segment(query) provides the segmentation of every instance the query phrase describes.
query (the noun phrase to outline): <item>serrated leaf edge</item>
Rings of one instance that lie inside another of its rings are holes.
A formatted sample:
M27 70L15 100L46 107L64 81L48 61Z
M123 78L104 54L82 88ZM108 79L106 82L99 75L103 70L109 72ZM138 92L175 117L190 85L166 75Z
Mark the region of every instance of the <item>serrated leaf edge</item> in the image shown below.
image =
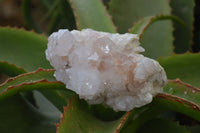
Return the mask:
M130 111L126 113L123 117L115 132L115 133L119 133L123 127L123 126L126 122L127 121L129 116L131 113L131 111Z
M64 109L63 115L62 113L60 117L60 122L55 124L56 126L56 133L58 133L59 128L65 117L65 114L67 110L71 107L71 101L74 100L75 100L75 96L73 96L71 100L69 98L68 101L68 105L63 107ZM115 133L119 133L123 127L123 126L126 122L128 119L129 115L131 115L131 111L127 112L126 115L125 113L121 119L120 117L121 120L115 131Z
M160 94L159 94L155 97L158 98L167 99L168 100L177 102L181 103L181 104L186 106L190 108L195 110L200 111L200 106L198 106L198 105L183 98L181 98L177 96L171 95L166 93L162 93Z
M200 89L189 84L181 81L178 77L177 79L173 80L167 80L174 83L178 83L187 87L191 89L192 90L199 92L200 92Z
M49 81L45 79L42 79L40 80L29 83L24 83L17 85L13 86L9 86L7 89L0 93L1 96L3 94L14 88L16 88L28 85L32 85L38 83L42 83L55 84L55 83L58 84L64 84L58 81Z
M39 68L39 69L35 71L22 74L19 75L15 77L9 78L4 82L5 83L0 84L0 88L1 87L10 82L18 78L29 75L34 74L35 74L42 71L49 72L55 71L55 69L45 69Z
M173 52L172 55L167 56L165 57L161 56L156 60L159 61L161 59L165 59L170 58L174 56L178 56L191 55L196 55L200 54L200 51L195 53L191 53L191 51L187 51L184 53L177 53Z
M22 71L24 71L24 73L28 72L23 68L15 65L16 64L9 63L6 61L1 61L0 59L0 63L4 63L12 66Z
M68 109L68 107L69 109L71 105L71 101L72 99L73 100L76 98L74 97L73 96L71 100L69 98L68 101L68 102L67 106L65 106L63 107L64 111L63 112L60 116L60 122L55 124L56 128L56 133L58 133L59 128L61 124L64 119L65 115L64 115Z
M149 26L155 22L156 22L157 19L161 21L164 20L172 20L179 23L184 26L185 26L184 22L180 19L177 17L173 15L169 15L159 14L160 15L151 16L147 16L150 18L148 23L147 24L143 29L141 34L139 36L140 40L141 39L144 33L148 28ZM136 25L141 22L142 18L143 19L142 17L139 21L134 23L132 27L128 29L128 32L131 33L131 31L135 25ZM143 18L147 18L148 17L146 17Z
M8 26L0 26L0 29L4 29L15 30L23 31L31 33L33 33L38 36L41 36L47 38L46 34L42 32L43 33L39 33L34 30L35 29L27 30L23 27L21 27L6 25Z

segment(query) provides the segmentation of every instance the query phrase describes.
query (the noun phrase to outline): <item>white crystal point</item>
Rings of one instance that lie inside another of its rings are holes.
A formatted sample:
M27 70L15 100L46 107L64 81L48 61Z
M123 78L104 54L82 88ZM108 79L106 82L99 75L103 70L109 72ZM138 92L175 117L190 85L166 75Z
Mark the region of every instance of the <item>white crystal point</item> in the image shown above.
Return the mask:
M46 55L51 64L56 70L54 75L58 81L65 83L67 88L76 92L80 97L84 99L90 104L99 104L101 103L112 108L116 111L129 111L134 108L142 106L151 102L153 97L157 94L160 93L167 82L167 78L164 69L160 66L158 62L152 59L145 57L139 53L145 50L140 46L138 35L128 33L124 34L114 34L95 31L91 29L85 29L81 31L73 30L74 31L60 30L51 35L48 40L48 48L46 51Z

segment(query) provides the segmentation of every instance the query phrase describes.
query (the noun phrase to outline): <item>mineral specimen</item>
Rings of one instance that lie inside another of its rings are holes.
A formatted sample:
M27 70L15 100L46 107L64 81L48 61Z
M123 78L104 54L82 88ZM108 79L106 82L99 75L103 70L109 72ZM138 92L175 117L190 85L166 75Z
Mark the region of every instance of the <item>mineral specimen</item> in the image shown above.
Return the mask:
M161 92L167 81L165 72L158 62L152 59L145 57L139 53L145 50L140 46L138 35L128 33L124 34L114 34L95 31L91 29L85 29L81 31L73 30L74 31L60 30L51 35L48 40L48 48L45 55L55 69L55 73L54 75L58 81L65 83L67 88L76 92L79 96L79 97L84 99L90 104L99 104L101 103L112 108L116 111L129 111L134 108L142 106L151 102L153 97L157 94Z

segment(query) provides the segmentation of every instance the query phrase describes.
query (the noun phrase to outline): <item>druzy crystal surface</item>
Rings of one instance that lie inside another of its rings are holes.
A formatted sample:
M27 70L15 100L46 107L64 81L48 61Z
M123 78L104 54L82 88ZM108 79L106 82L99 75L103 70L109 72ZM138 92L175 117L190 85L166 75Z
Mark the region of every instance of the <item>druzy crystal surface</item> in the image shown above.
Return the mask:
M165 72L158 62L152 59L145 57L139 53L145 50L140 46L138 35L128 33L124 34L114 34L95 31L91 29L85 29L81 31L74 30L70 31L63 29L50 35L48 42L48 48L45 55L55 69L55 76L57 80L66 84L66 88L73 90L78 94L80 98L85 99L90 104L103 104L114 109L116 111L128 111L136 107L142 106L151 102L153 97L157 94L161 92L167 81Z

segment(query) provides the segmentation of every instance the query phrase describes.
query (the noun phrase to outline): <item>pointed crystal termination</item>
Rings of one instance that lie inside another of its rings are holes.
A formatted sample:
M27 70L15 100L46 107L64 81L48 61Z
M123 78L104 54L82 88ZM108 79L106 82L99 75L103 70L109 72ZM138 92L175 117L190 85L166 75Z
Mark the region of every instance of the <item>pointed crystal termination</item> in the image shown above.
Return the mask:
M46 51L46 56L50 63L56 70L54 75L58 81L65 83L67 88L76 92L79 96L79 97L84 99L90 104L99 104L101 103L112 108L116 111L129 111L134 108L142 106L151 102L153 97L157 94L160 93L167 82L167 78L164 70L156 60L145 57L139 53L145 50L140 46L138 36L134 34L114 34L103 32L98 32L91 29L85 29L81 31L73 30L74 31L60 30L51 35L48 40L48 48Z

